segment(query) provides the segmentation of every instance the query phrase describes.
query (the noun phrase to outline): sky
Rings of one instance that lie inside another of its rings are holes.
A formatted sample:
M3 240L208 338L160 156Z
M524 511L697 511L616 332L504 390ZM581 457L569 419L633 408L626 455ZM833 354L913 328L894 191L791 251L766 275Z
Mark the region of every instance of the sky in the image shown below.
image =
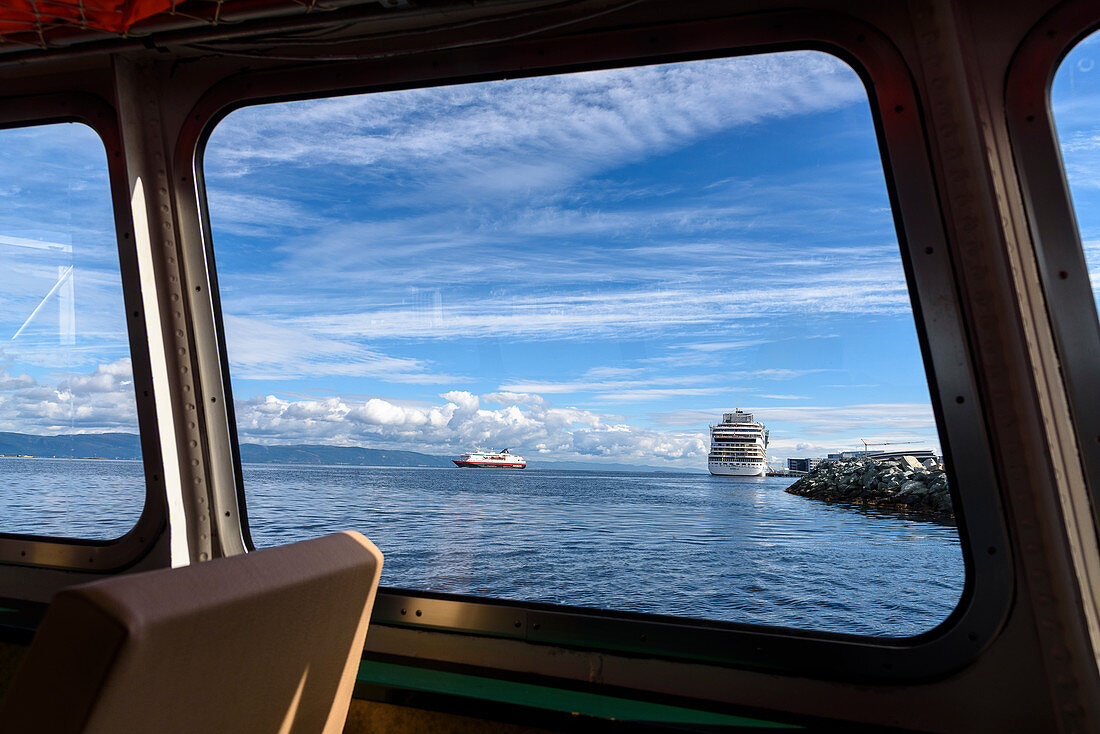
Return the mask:
M770 461L861 447L860 439L940 449L865 89L847 65L818 51L790 53L255 106L233 112L213 130L203 159L239 436L244 442L337 444L454 454L475 448L510 448L535 466L556 461L613 462L705 471L709 426L737 407L752 412L771 429ZM54 433L136 429L102 145L81 125L0 132L0 238L2 293L0 328L17 338L0 337L0 430ZM1073 54L1073 99L1061 100L1062 76L1056 81L1055 106L1076 201L1096 195L1100 88ZM1095 279L1099 222L1081 217ZM75 299L75 329L64 312Z

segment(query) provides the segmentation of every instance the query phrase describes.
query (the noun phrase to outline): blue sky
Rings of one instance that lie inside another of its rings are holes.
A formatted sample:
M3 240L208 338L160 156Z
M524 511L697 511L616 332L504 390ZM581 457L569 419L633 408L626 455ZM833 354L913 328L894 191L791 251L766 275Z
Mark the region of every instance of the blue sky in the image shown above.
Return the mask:
M754 411L772 430L772 460L858 447L860 438L939 448L865 91L852 70L827 54L803 52L258 106L235 111L213 131L204 162L240 436L245 441L363 445L449 454L475 447L511 447L532 461L587 460L706 470L707 425L735 407ZM79 124L0 133L0 237L0 277L5 278L0 325L11 336L43 304L17 338L0 340L0 429L35 433L135 429L132 390L102 145ZM1095 39L1072 53L1055 83L1054 106L1095 284L1100 226L1093 203L1100 190ZM46 296L71 264L76 328L66 333L61 307L65 288Z

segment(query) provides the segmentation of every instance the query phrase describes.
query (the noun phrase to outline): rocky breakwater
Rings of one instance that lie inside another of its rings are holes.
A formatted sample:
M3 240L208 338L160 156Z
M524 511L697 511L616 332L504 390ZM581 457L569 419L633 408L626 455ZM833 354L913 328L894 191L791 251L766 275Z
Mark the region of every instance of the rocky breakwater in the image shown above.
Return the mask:
M910 456L885 458L860 458L824 463L786 489L788 493L825 501L893 509L942 521L954 521L953 507L943 466L934 459L928 459L922 462Z

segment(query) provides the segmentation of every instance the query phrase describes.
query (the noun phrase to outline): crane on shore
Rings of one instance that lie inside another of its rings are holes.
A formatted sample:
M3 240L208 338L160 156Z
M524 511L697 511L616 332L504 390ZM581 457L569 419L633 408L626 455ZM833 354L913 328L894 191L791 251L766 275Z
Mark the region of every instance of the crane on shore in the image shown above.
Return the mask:
M864 451L867 451L870 445L878 446L901 445L908 445L920 443L924 443L921 441L897 441L875 442L869 442L862 438L859 439L864 446Z

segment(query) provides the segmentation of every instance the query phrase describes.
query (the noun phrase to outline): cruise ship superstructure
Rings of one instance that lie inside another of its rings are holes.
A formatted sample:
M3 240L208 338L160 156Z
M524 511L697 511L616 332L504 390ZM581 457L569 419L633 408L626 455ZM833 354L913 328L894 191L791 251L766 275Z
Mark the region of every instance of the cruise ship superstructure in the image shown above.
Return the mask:
M457 459L452 460L457 466L465 468L482 468L489 467L512 468L526 468L526 462L523 457L509 453L509 449L504 449L500 451L476 451L463 454Z
M711 426L711 445L708 460L709 471L712 475L729 476L765 476L767 471L766 455L769 433L764 424L754 421L754 415L738 409L731 413L724 413L720 424Z

